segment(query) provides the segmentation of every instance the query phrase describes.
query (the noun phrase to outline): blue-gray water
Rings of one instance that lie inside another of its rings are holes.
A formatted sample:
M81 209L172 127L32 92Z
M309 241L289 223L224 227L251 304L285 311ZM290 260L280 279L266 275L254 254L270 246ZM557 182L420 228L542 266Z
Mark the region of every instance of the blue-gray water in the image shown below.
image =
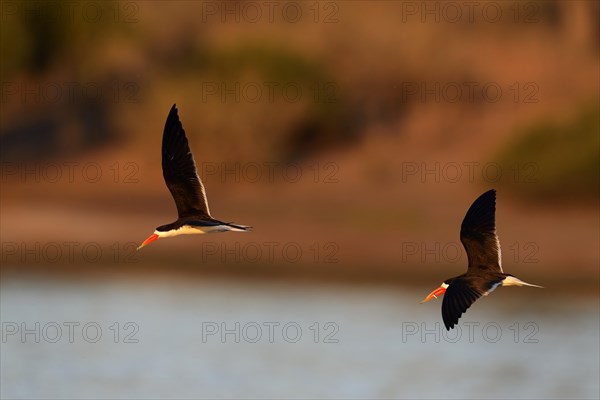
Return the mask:
M448 398L599 398L599 331L598 298L567 300L528 288L504 288L477 302L460 321L461 335L442 329L439 302L418 304L431 288L412 291L371 286L333 286L205 280L179 281L171 280L74 282L4 279L0 291L2 328L0 393L2 398Z

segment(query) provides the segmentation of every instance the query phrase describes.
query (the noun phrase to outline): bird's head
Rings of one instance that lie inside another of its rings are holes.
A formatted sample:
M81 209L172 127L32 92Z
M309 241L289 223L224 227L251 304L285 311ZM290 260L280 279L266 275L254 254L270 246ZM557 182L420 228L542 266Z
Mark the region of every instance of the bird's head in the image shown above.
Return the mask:
M421 303L425 303L434 298L438 299L437 298L445 293L449 285L448 281L444 282L437 288L428 295Z
M154 230L156 231L144 241L142 242L140 246L137 247L136 251L139 250L152 242L156 240L160 237L160 233L158 230Z

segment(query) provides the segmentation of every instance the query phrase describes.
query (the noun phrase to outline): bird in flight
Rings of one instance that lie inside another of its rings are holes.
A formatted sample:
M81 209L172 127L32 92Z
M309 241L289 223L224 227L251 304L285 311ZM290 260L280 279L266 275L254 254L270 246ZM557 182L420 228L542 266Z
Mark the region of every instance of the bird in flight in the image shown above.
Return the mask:
M529 286L542 288L540 286L527 283L509 274L504 273L501 264L501 252L499 240L496 233L495 214L496 191L492 189L482 194L471 206L467 212L461 226L460 239L466 251L468 260L468 267L467 272L459 276L448 279L426 297L421 304L444 294L442 305L442 316L446 329L449 330L455 326L463 313L478 299L482 296L486 296L499 286Z
M185 234L199 234L232 231L248 232L252 227L224 222L214 219L210 214L205 189L198 175L194 159L190 149L186 135L178 116L176 105L174 103L167 118L164 130L162 144L162 169L165 182L175 202L178 214L178 218L175 222L157 227L153 234L140 245L137 250L160 238L170 237Z

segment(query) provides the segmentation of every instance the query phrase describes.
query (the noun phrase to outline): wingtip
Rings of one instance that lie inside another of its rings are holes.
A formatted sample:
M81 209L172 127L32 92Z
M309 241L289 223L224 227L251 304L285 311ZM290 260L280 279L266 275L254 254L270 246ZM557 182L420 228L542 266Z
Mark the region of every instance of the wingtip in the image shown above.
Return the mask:
M479 200L480 199L488 198L491 196L495 201L497 191L496 190L495 188L491 188L479 195L475 201Z
M168 114L167 117L165 124L165 130L163 134L163 141L165 137L165 134L170 127L174 126L174 124L180 123L179 115L178 114L178 109L176 108L176 104L173 104L173 105Z

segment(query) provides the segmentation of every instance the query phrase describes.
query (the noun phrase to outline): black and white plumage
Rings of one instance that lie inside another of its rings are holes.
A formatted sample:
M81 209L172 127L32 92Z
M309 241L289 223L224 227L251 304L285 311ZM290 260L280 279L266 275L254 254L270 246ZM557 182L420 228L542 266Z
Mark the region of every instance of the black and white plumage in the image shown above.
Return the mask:
M442 304L442 317L447 330L454 327L463 313L478 299L482 296L486 296L499 286L525 286L542 287L524 282L509 274L504 273L501 264L501 250L499 241L496 231L495 215L496 207L496 190L489 190L477 198L467 212L461 225L460 239L466 251L468 260L468 267L467 272L459 276L444 281L441 286L428 295L422 302L426 302L443 294L444 298Z
M177 209L179 218L190 216L194 216L206 218L210 216L205 189L198 175L194 158L191 152L185 132L179 119L176 105L173 105L166 120L162 143L162 169L165 182L174 199Z
M138 250L155 240L162 237L169 237L184 234L197 234L230 231L249 231L252 227L223 222L215 219L210 215L205 188L198 174L194 158L189 147L188 141L177 111L175 103L170 111L165 124L162 143L162 167L164 180L174 200L178 214L178 218L175 222L157 227L154 233L139 246Z

